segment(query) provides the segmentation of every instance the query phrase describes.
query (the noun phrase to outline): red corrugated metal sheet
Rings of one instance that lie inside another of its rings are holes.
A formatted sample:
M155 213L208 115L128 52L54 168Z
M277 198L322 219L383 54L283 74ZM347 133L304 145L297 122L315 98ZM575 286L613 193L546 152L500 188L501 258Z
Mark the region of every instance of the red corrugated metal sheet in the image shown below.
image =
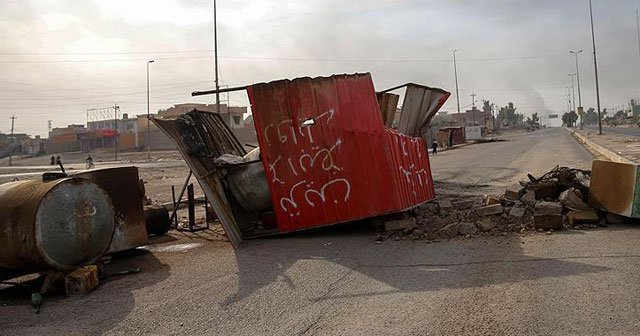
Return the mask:
M257 84L247 87L262 157L268 178L279 229L283 232L359 219L407 209L434 198L434 191L426 145L423 139L410 137L384 127L372 80L369 73L316 78L302 78ZM304 121L314 124L304 127Z

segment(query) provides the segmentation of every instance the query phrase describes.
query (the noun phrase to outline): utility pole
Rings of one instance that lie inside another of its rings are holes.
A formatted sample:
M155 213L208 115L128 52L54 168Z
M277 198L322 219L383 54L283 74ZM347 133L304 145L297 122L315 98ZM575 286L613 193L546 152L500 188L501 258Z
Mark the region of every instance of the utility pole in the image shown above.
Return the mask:
M639 56L640 54L640 21L639 12L637 8L636 10L636 16L637 32L638 44L639 52Z
M567 75L571 77L572 87L571 85L573 98L572 100L573 102L573 106L574 112L578 113L578 112L575 101L575 88L574 84L575 84L574 80L574 76L576 76L576 74L569 74Z
M598 119L599 135L602 135L602 119L600 103L599 87L598 74L597 65L596 50L594 30L593 20L592 5L592 1L590 0L589 1L590 18L591 26L592 43L593 49L594 69L595 75L596 95L597 105Z
M10 132L11 144L9 147L9 166L12 166L12 155L14 148L15 140L13 136L14 134L14 121L18 118L14 116L16 115L13 115L10 117L11 121L11 130Z
M472 114L473 126L476 126L475 115L475 109L476 111L475 103L475 99L476 95L475 92L472 92L471 96L472 98Z
M149 67L150 63L154 63L154 60L149 60L146 62L147 78L147 128L146 133L147 137L147 149L148 159L151 159L151 152L150 131L150 86Z
M118 161L118 145L119 141L118 128L117 121L118 123L118 117L119 107L116 103L116 105L114 105L114 119L115 143L115 161Z
M458 122L460 122L460 107L459 94L458 81L457 70L456 55L457 49L454 49L453 52L454 73L455 79L456 96L457 106Z
M214 52L215 74L215 78L216 100L216 112L220 114L220 105L219 88L218 65L218 46L217 41L217 8L216 0L213 0L213 12L214 18L213 16L214 40Z
M574 126L573 115L571 109L571 92L570 90L571 88L567 86L566 89L567 89L568 105L569 124L569 127L573 127Z

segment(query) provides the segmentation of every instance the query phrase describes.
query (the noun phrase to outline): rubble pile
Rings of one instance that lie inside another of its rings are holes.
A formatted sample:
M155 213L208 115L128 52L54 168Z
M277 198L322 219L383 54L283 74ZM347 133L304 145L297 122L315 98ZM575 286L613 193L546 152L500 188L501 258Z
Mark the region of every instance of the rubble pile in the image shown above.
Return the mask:
M478 234L506 235L510 233L545 232L549 234L554 231L565 229L586 229L618 223L625 218L596 210L588 205L590 171L564 167L557 167L538 178L528 174L528 180L507 188L502 195L471 196L462 198L446 198L425 204L415 209L404 218L395 218L384 223L384 231L379 234L376 240L395 239L423 239L432 240L449 239L458 236L470 237Z

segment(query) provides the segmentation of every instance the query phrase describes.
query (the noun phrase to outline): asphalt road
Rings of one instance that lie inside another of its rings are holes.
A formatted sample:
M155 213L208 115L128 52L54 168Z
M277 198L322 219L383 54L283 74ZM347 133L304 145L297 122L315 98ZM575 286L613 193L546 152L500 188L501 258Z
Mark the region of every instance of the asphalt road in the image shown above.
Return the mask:
M640 128L636 127L610 127L604 126L603 125L602 130L604 134L611 133L623 135L628 136L640 136ZM598 126L584 126L584 128L593 131L598 131Z
M498 193L503 192L505 187L527 179L525 174L530 173L538 177L552 169L557 165L586 169L590 169L592 155L572 138L566 128L547 128L535 132L510 135L498 137L507 141L471 145L443 152L431 157L432 174L435 181L441 183L446 192L451 191L476 194Z
M639 335L640 331L638 317L640 268L638 246L640 229L632 226L618 226L599 230L503 237L483 237L428 243L421 241L387 241L375 244L372 233L364 226L351 225L298 233L282 237L248 241L238 251L202 232L198 238L175 235L178 239L154 246L147 252L130 258L114 260L111 266L143 265L142 273L113 279L85 297L57 299L45 303L39 316L34 314L26 301L16 301L21 294L20 289L0 289L0 335L40 334L186 335L484 335ZM564 129L554 129L515 137L513 141L465 147L441 154L433 160L435 176L451 183L485 183L480 177L496 169L505 177L516 179L519 171L543 171L556 164L579 163L588 167L588 154L570 155L577 149Z

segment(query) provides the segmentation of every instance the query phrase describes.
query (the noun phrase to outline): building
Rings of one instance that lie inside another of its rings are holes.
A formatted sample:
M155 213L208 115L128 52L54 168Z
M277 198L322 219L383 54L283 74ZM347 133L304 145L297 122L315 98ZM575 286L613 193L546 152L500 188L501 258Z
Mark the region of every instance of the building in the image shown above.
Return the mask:
M479 110L474 107L470 110L468 110L463 113L453 113L450 115L451 121L458 125L465 126L482 126L490 128L494 127L493 126L492 115L490 111Z
M66 127L61 127L53 128L49 133L49 139L46 145L46 152L50 154L53 153L81 151L81 145L80 136L88 132L88 129L83 125L73 124Z

